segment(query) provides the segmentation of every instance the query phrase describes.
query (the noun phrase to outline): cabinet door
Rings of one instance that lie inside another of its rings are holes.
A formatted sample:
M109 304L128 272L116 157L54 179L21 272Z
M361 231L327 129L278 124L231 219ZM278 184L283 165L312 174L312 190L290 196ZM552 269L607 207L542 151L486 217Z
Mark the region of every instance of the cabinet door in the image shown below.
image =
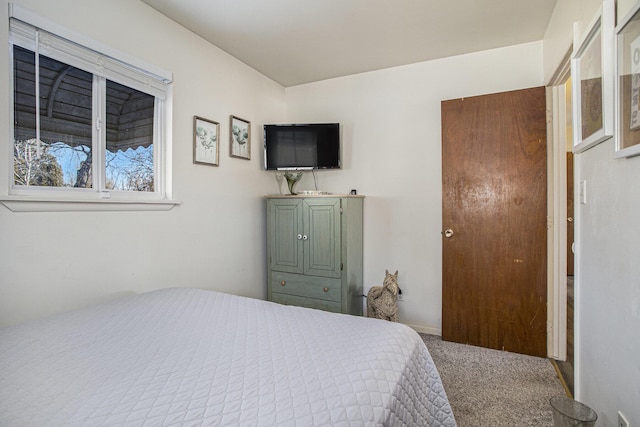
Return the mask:
M303 212L301 199L270 199L268 202L268 231L270 235L268 239L269 243L269 261L272 270L295 273L303 273Z
M304 199L303 206L304 230L303 236L304 248L304 274L337 278L341 278L341 204L340 199L326 198Z

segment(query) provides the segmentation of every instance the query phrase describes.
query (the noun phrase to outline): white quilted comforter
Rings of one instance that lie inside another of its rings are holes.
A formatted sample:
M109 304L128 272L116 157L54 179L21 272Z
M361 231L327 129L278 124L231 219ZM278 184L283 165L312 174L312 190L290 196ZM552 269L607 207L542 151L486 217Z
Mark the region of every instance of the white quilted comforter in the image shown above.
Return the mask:
M282 305L209 291L190 289L164 289L0 330L0 426L223 426L227 425L264 426L380 425L455 426L455 421L438 373L423 342L413 330L401 324Z

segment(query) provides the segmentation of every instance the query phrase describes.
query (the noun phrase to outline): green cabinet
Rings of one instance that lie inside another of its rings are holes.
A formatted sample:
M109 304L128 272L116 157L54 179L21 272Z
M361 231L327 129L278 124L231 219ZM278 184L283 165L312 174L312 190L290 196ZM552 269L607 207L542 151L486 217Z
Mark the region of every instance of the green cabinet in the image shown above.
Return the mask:
M268 299L275 302L321 309L330 311L362 315L362 220L363 196L267 196Z

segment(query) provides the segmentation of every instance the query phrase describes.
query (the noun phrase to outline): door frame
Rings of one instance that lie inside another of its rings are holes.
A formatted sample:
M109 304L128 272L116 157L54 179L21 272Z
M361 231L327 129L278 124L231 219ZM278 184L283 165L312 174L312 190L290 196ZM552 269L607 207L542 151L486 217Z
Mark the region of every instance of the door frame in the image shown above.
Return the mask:
M566 115L567 107L571 107L571 103L567 101L567 88L571 72L570 65L571 49L565 56L561 64L549 83L547 87L547 111L549 151L548 156L548 270L547 322L549 326L547 336L547 351L549 359L566 360L567 350L567 261L566 257L567 239L567 191L566 178L567 170L566 166L567 138L567 121L572 119ZM578 241L575 235L573 241Z

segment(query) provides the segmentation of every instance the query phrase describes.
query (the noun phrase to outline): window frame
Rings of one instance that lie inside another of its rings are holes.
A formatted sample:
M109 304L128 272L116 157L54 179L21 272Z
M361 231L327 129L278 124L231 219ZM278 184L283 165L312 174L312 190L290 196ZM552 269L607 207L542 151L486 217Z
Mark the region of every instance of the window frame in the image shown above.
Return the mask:
M167 210L180 203L171 199L170 164L171 130L172 78L171 73L116 51L50 22L34 13L15 4L10 4L9 23L9 50L10 116L9 131L10 149L8 153L8 186L5 195L0 195L0 201L12 211L35 210L53 211L76 210ZM92 74L92 148L93 188L26 186L16 185L14 177L14 108L15 86L14 65L14 45L51 58ZM106 177L106 126L100 125L106 122L106 83L108 79L154 97L153 149L154 163L154 192L107 189L105 185ZM44 34L47 51L42 53L39 48L39 34ZM30 32L34 32L36 40L29 40Z

